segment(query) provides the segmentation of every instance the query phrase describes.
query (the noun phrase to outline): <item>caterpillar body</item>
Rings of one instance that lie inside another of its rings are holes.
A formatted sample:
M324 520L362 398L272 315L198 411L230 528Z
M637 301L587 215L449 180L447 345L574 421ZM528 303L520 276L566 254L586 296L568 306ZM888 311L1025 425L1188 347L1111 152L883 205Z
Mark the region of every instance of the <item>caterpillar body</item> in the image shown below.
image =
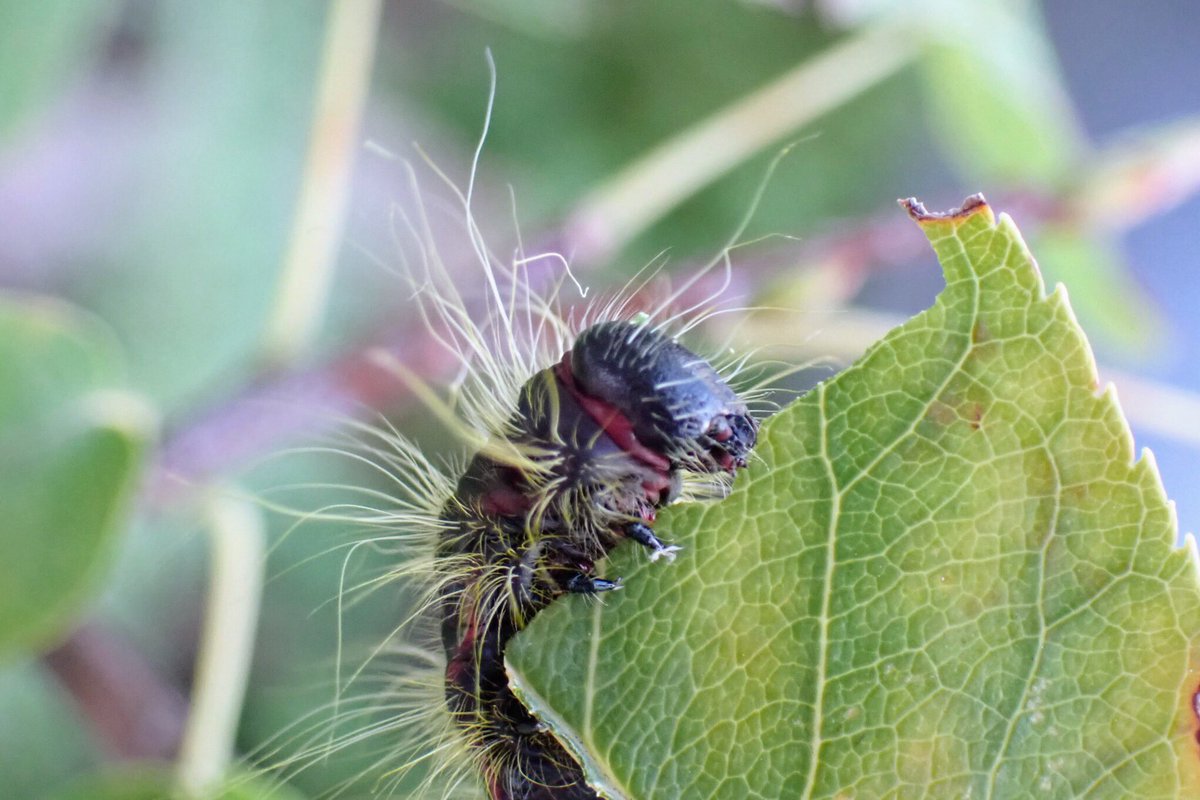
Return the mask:
M675 555L652 531L656 510L679 493L681 473L732 472L744 466L758 429L746 406L708 363L647 324L609 320L584 329L560 362L533 375L522 387L517 406L502 432L504 440L529 455L529 464L518 468L485 451L471 459L442 515L450 524L439 542L437 563L451 566L441 591L442 639L447 655L446 700L456 725L465 735L478 761L492 800L582 800L599 797L586 783L578 765L511 693L502 664L507 643L537 612L563 593L591 594L620 588L620 581L595 577L594 563L625 537L635 540L657 557Z
M281 747L293 753L275 768L305 769L367 738L388 742L372 768L380 794L421 781L414 797L477 797L479 784L492 800L591 800L600 796L587 782L577 759L523 706L508 686L504 658L508 642L544 608L565 594L597 595L621 588L621 579L600 577L595 564L627 538L647 549L651 559L674 560L676 548L660 540L653 529L657 509L677 500L722 498L757 441L756 393L736 393L723 373L737 372L740 363L717 367L675 340L702 319L730 281L728 251L662 302L646 307L648 279L580 313L562 298L565 280L546 280L546 265L566 265L557 253L501 259L487 246L472 214L471 187L463 194L446 180L459 202L451 223L465 232L478 272L466 277L446 266L413 168L405 163L416 210L395 209L402 242L413 243L404 271L426 334L457 362L457 376L445 400L388 353L378 354L472 450L470 458L453 470L441 469L413 442L387 426L355 425L364 436L352 448L331 450L382 471L393 488L383 509L374 488L344 487L369 499L306 513L304 517L366 524L374 533L351 544L351 553L365 544L394 556L395 566L361 584L365 591L402 583L417 608L396 626L391 644L378 647L347 681L340 678L331 718L294 725ZM367 675L366 666L389 652L401 661L359 705L342 697L343 688ZM717 287L701 288L717 263L726 269Z

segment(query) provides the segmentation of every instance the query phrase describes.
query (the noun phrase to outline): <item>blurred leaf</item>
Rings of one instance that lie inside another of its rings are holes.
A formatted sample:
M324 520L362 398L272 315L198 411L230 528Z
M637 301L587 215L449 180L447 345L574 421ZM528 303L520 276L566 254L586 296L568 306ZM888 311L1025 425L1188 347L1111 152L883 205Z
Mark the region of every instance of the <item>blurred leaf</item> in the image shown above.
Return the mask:
M302 800L302 796L293 789L247 776L233 775L224 787L201 799L186 795L174 789L174 775L161 766L147 765L141 768L131 767L119 771L95 775L77 783L65 791L53 795L51 800Z
M1036 3L1026 0L976 0L966 3L950 0L925 0L919 4L895 0L836 0L826 3L843 24L865 25L885 16L902 18L927 45L920 72L925 84L925 98L933 117L929 124L968 183L1011 183L1045 187L1061 181L1081 161L1085 145Z
M311 796L328 796L338 792L363 799L383 792L378 785L381 749L388 750L388 736L366 737L337 750L336 757L311 755L314 744L346 732L346 720L334 724L329 705L336 699L341 710L376 708L375 718L385 727L391 712L378 707L379 678L388 682L396 676L396 662L376 652L380 642L394 637L397 621L412 613L413 596L392 583L383 592L354 590L360 581L373 582L396 566L396 554L386 548L360 547L363 537L380 533L343 522L272 513L270 556L251 683L243 710L239 743L252 758L269 765L293 786ZM340 452L294 452L262 462L244 481L268 501L291 509L330 509L337 504L373 502L369 494L395 491L387 477L350 455L355 449L348 434L325 443ZM364 679L347 682L345 676L365 666ZM406 787L388 784L399 798ZM343 683L336 684L340 657ZM352 726L366 721L356 716Z
M203 598L208 562L206 544L193 506L179 504L168 511L140 509L125 527L114 563L108 573L103 594L98 598L92 611L107 625L122 632L126 641L162 675L180 675L193 668L194 646Z
M6 142L32 114L53 101L69 75L85 66L84 62L95 55L97 32L106 32L106 23L117 9L117 3L107 0L43 0L33 3L16 0L1 0L0 5L0 143Z
M0 505L5 511L0 531L0 645L0 653L46 644L62 632L94 586L98 572L107 565L152 424L149 413L137 399L108 389L114 377L113 361L104 347L104 331L67 308L47 301L20 301L0 298Z
M223 391L250 370L272 298L290 224L312 117L313 86L326 5L315 0L272 0L258 4L223 0L211 3L168 2L151 5L153 24L148 26L152 44L145 69L152 121L137 130L143 138L136 149L134 203L102 263L84 273L70 287L71 298L110 321L127 351L132 385L149 395L169 412L196 402L198 393Z
M1104 349L1114 351L1117 355L1143 363L1154 354L1161 353L1166 341L1166 333L1161 314L1143 289L1132 277L1113 244L1102 241L1098 235L1084 233L1074 227L1049 225L1041 229L1032 241L1049 282L1061 282L1070 287L1075 311L1081 323Z
M33 664L17 662L0 669L0 757L4 800L41 800L74 774L93 767L99 758L68 698L56 682L46 673Z
M635 548L622 547L611 562L628 588L602 603L571 597L546 610L510 648L510 673L527 701L584 757L589 776L617 797L778 797L784 785L790 796L1191 797L1200 787L1192 698L1199 678L1200 608L1195 553L1176 549L1173 514L1148 453L1135 464L1130 434L1111 392L1097 396L1094 363L1063 292L1045 296L1041 279L1012 222L980 203L951 216L920 219L946 271L947 286L933 307L890 333L856 364L763 425L758 459L730 497L716 504L680 506L661 516L661 531L686 546L675 568L652 565Z
M591 5L594 12L576 37L551 40L472 17L439 19L412 34L403 47L381 53L381 74L434 119L434 133L420 136L421 144L471 146L481 127L486 81L483 48L491 47L499 70L496 105L482 162L486 187L488 169L500 169L517 193L520 220L528 231L557 222L588 189L604 181L637 157L789 71L831 45L837 38L809 17L783 17L770 9L717 0L610 1ZM920 118L912 113L914 95L921 89L917 76L906 70L794 135L801 141L773 176L747 237L810 230L831 217L859 214L935 170L933 155L920 145L925 132ZM709 254L723 244L745 215L773 152L770 148L758 160L706 187L636 242L618 267L632 272L670 245L673 255ZM457 179L465 180L466 170L453 151L434 151L434 158ZM486 219L507 235L510 227L506 197Z

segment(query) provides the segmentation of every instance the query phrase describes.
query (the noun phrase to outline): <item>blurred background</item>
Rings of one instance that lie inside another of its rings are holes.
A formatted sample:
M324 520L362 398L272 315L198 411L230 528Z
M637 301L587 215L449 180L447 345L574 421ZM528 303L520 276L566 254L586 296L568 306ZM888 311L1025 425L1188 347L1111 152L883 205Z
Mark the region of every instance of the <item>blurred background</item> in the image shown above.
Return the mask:
M432 240L469 295L478 284L454 186L465 192L489 102L489 48L497 81L489 133L475 172L472 207L495 252L564 253L580 283L603 295L653 261L678 285L738 237L726 303L761 310L722 316L698 336L788 363L823 362L804 379L822 380L907 316L928 306L942 285L939 266L894 200L912 195L941 210L978 191L1017 220L1050 283L1064 281L1105 379L1114 382L1139 446L1151 446L1184 531L1200 527L1200 314L1200 13L1191 1L905 2L886 0L339 0L217 0L205 4L168 0L0 0L0 784L4 798L160 797L168 790L258 798L263 785L240 778L265 753L282 760L301 743L277 733L333 697L335 653L366 653L393 629L405 605L390 586L340 604L341 586L388 568L388 553L347 552L358 531L271 512L250 496L306 510L339 500L339 483L387 490L379 474L348 459L284 451L336 439L340 420L386 417L437 453L453 446L414 422L408 389L370 356L381 348L436 384L450 368L419 325L402 272L420 243L396 221L426 208ZM370 766L387 736L295 774L271 796L365 795L389 781Z

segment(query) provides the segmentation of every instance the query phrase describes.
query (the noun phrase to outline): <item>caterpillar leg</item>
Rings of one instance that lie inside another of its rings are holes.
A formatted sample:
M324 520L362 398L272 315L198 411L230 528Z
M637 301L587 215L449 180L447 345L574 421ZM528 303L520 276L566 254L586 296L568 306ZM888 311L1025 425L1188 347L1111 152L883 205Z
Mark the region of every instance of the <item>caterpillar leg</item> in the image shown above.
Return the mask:
M614 581L594 577L581 572L577 572L569 577L564 584L565 590L570 593L585 594L593 594L616 590L622 588L622 584L619 578Z
M681 549L679 546L665 544L657 537L649 526L642 522L635 521L625 526L624 531L626 536L650 550L651 561L655 561L661 557L665 557L669 561L674 561L675 553Z
M555 542L541 555L558 593L594 594L616 590L622 588L621 578L611 580L595 577L593 558L581 550L563 542Z

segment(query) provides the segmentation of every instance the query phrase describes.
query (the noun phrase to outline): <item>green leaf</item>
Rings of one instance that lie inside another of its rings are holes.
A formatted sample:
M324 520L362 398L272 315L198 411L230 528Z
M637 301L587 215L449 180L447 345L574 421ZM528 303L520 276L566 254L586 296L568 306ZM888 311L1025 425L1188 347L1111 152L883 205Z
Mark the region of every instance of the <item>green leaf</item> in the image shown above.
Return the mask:
M910 29L913 38L924 43L919 69L932 130L962 174L968 179L1047 187L1059 183L1085 155L1086 146L1037 3L1026 0L975 0L965 3L954 0L924 0L918 4L906 0L841 0L824 10L842 25L899 24Z
M161 767L147 765L142 767L131 767L90 776L62 792L52 795L53 800L302 800L302 795L291 788L268 782L250 775L236 775L223 786L202 797L189 796L176 788L174 774Z
M15 137L34 113L43 109L55 99L74 72L81 72L96 55L103 36L108 33L109 23L119 10L119 5L111 0L42 0L36 3L0 2L0 143Z
M181 411L243 377L256 351L277 284L279 264L283 258L312 119L313 86L328 3L317 0L274 0L252 3L224 1L199 5L179 2L156 4L148 34L154 55L145 90L155 100L156 120L138 138L131 202L115 205L119 217L110 225L121 234L110 239L99 263L66 288L71 299L109 321L126 349L131 383L165 409Z
M0 769L5 800L44 800L47 794L71 781L75 775L94 768L102 756L98 743L90 737L69 694L49 670L32 661L19 660L0 667Z
M673 567L650 563L632 547L620 547L610 564L628 587L601 603L574 596L547 609L510 647L510 674L523 697L584 760L590 779L613 798L878 797L1181 797L1200 791L1200 763L1192 698L1199 682L1200 603L1194 554L1175 548L1175 519L1148 452L1135 462L1132 440L1111 389L1098 394L1094 362L1061 288L1046 297L1040 276L1012 221L974 199L955 214L931 215L909 206L941 260L948 284L933 307L892 332L849 369L819 387L763 425L757 459L729 498L714 504L675 507L662 515L659 530L686 547Z
M931 3L905 4L910 13L924 18L928 46L920 64L934 130L961 173L971 179L1046 187L1055 185L1077 167L1087 148L1036 4L1022 0L984 0L968 3L939 0Z
M46 301L27 299L23 302L0 298L0 507L4 510L0 531L0 656L14 649L45 645L62 633L96 582L97 572L106 566L152 425L151 416L139 399L111 389L114 365L103 345L104 333L66 307Z

